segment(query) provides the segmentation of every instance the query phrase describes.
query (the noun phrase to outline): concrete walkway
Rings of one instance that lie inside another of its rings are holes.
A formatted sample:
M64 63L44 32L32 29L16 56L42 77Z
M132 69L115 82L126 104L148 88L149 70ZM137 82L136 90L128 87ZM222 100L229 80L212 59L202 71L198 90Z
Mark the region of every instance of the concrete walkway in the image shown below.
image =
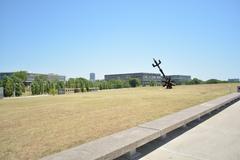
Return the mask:
M221 112L212 117L195 127L186 132L169 142L165 144L141 158L140 160L240 160L240 101L230 106Z

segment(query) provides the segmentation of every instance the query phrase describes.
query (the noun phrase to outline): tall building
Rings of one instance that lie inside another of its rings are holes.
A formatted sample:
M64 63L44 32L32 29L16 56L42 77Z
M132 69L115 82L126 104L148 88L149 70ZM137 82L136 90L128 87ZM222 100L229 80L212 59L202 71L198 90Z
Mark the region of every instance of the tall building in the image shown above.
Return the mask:
M65 81L65 76L61 75L53 74L47 74L31 73L27 73L27 78L25 82L23 82L27 85L30 85L37 76L42 76L46 78L46 79L51 81L52 80ZM0 80L2 80L4 76L10 76L14 74L16 72L4 72L0 73Z
M157 84L161 84L161 82L162 78L160 74L152 73L128 73L124 74L115 74L105 75L105 80L127 80L131 78L138 78L141 82L142 85L146 85L150 84L151 81L153 81L157 83Z
M94 83L95 79L95 73L90 73L90 81L93 81Z

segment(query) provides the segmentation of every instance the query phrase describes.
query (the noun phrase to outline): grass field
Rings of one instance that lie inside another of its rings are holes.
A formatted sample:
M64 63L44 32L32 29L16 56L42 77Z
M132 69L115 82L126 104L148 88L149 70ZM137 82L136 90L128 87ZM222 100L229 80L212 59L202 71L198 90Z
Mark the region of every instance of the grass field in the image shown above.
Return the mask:
M131 89L127 89L111 90L80 94L28 98L6 99L0 100L0 159L29 159L33 160L67 148L75 146L115 132L136 126L138 124L158 118L163 116L203 102L236 91L237 84L216 84L212 85L177 86L170 90L163 89L162 87L147 87Z

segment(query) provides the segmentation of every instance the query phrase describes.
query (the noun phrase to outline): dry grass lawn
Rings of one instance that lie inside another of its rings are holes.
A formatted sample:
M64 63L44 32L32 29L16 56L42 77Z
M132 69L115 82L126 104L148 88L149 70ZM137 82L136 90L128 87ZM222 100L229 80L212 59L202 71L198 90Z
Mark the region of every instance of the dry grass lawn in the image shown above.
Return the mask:
M0 100L0 159L29 159L33 160L65 149L71 147L129 128L141 123L155 119L163 116L223 95L229 94L231 92L235 92L237 84L215 84L212 85L178 86L171 90L167 90L160 87L149 87L130 89L125 89L102 91L90 93L56 96L50 96L29 98L7 99Z

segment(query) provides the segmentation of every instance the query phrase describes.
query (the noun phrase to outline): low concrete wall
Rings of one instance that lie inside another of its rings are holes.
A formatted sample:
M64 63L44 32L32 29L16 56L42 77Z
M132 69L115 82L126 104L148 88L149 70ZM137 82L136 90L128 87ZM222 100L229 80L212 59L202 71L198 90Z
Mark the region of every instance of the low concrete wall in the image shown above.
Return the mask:
M40 160L109 160L114 159L122 155L135 150L137 148L155 139L165 135L170 132L182 126L184 126L188 123L194 120L198 119L202 116L233 102L234 102L240 99L240 93L236 93L218 98L205 103L180 111L156 120L139 125L139 126L122 131L106 137L101 138L96 140L58 153L43 158Z

